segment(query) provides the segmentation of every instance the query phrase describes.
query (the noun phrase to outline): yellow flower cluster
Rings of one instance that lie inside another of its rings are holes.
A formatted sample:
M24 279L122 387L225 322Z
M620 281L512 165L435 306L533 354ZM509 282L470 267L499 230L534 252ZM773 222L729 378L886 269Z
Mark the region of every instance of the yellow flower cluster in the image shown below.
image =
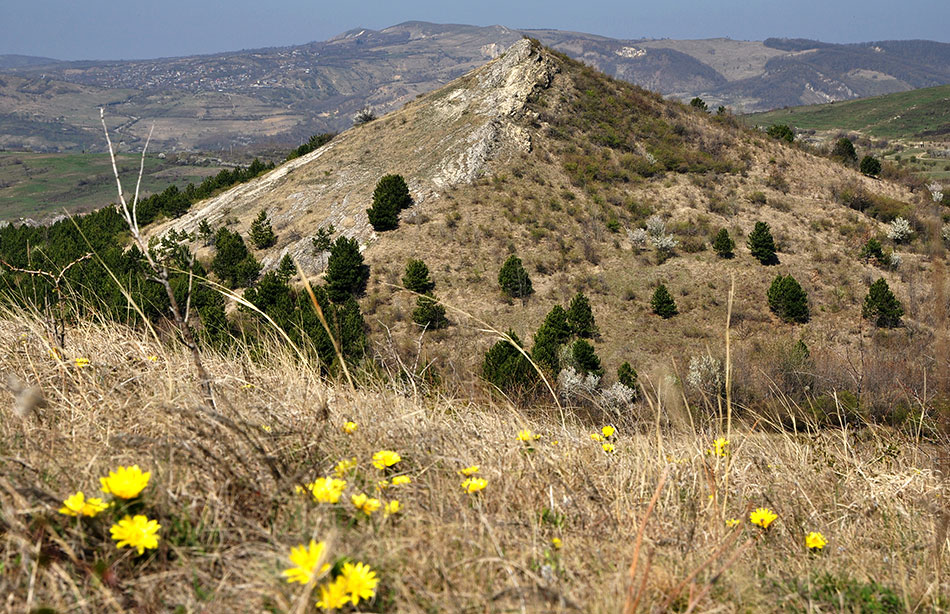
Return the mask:
M362 600L368 600L374 597L379 580L370 566L360 562L345 562L336 577L318 587L319 598L315 607L326 610L340 609L349 604L355 606ZM311 539L308 545L302 544L291 549L290 558L294 566L281 572L288 583L309 584L312 579L319 580L331 572L333 566L326 561L326 543Z
M474 465L461 469L458 473L464 476L469 477L477 473L480 469L479 465Z
M478 492L487 487L487 480L476 477L468 477L462 482L461 486L466 492L470 494Z
M74 361L76 368L81 369L89 366L90 362L88 358L77 357Z
M771 523L779 517L769 508L758 508L750 514L750 523L760 526L764 529L768 529Z
M805 539L806 547L813 551L820 551L828 542L820 532L810 532Z
M108 508L110 506L99 498L90 498L86 499L83 492L80 491L64 500L64 506L58 510L62 514L72 516L81 516L94 517L100 512Z
M322 562L324 558L325 542L317 542L311 538L308 546L302 544L291 549L290 559L296 566L285 570L282 573L288 583L295 583L308 584L319 568L318 579L326 574L331 568L330 564Z
M714 455L718 457L725 457L728 453L728 447L730 442L723 437L719 437L713 441L713 448L711 452Z
M382 470L386 468L391 467L401 461L401 456L396 452L389 450L381 450L373 454L372 463L377 469Z
M123 499L131 499L137 497L148 484L150 477L150 472L142 472L138 465L134 465L130 467L121 466L114 472L110 471L107 477L100 478L100 482L102 487L102 491Z
M358 423L351 421L346 421L342 427L342 431L347 434L352 434L356 432L358 428Z
M525 443L529 443L537 440L541 438L541 435L533 432L529 429L523 429L518 432L517 437L518 440Z
M400 486L407 485L411 483L411 477L406 475L396 476L392 478L391 484L394 486Z
M299 493L309 491L316 502L333 504L339 501L347 485L345 480L329 477L321 477L310 483L306 484L306 489L297 486L296 491Z
M109 529L113 540L117 541L117 548L129 546L137 550L138 555L142 555L145 549L155 549L158 545L157 531L161 527L156 520L150 520L144 515L136 515L132 517L126 515Z
M365 493L359 493L361 494L351 496L351 501L356 508L364 512L367 516L371 515L381 507L381 502L377 499L368 497Z
M349 471L357 466L357 460L355 457L348 460L344 459L338 462L334 470L335 475L339 478L343 478Z

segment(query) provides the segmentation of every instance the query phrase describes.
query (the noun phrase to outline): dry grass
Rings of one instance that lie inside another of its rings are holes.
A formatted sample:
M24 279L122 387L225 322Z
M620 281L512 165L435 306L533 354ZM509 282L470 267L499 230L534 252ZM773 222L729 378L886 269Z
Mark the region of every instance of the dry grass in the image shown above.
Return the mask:
M719 432L707 422L693 427L683 411L665 407L617 418L616 453L608 455L588 436L597 426L571 418L566 425L542 407L524 414L504 405L414 394L404 388L370 384L355 392L321 380L315 369L278 347L261 363L239 356L203 356L215 380L218 414L205 410L185 349L160 346L145 334L105 323L84 323L69 332L65 360L50 359L40 324L24 314L8 314L0 323L3 372L42 390L47 402L24 419L14 414L11 396L0 410L0 590L3 612L308 612L313 604L280 578L290 547L314 538L328 540L333 557L346 556L369 563L382 577L376 599L362 611L414 612L621 611L643 583L637 611L860 611L864 605L843 587L879 582L897 599L888 611L946 611L950 584L939 570L947 564L946 535L939 532L948 490L938 468L942 448L879 428L800 434L764 430L764 415L733 426L730 456L718 459L705 452ZM91 494L108 470L135 462L153 474L144 496L144 510L162 524L160 548L138 558L112 546L105 519L76 521L56 513L63 498L79 489ZM361 519L347 502L350 492L371 491L380 475L369 459L379 449L396 449L404 459L395 467L414 482L382 492L382 499L398 498L406 507L397 517ZM337 460L356 457L360 463L339 506L313 503L294 492L294 486L331 473ZM733 532L724 523L761 505L780 514L768 533L744 522ZM458 469L478 463L489 487L474 497L461 492ZM830 543L818 556L805 551L804 534L821 530ZM514 437L525 426L543 435L531 451ZM640 525L644 528L632 589L629 574ZM361 425L353 436L340 431L346 419ZM73 358L89 357L91 365L77 370ZM656 506L644 525L648 504L657 492Z

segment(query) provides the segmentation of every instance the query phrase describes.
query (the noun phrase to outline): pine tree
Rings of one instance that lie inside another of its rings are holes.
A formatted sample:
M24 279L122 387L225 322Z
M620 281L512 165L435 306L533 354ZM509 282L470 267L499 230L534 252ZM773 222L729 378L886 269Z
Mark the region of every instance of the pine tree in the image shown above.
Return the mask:
M872 156L867 155L861 160L859 168L860 172L868 176L876 177L882 170L881 162Z
M202 219L198 225L198 236L206 247L213 244L214 240L214 232L206 219Z
M445 307L439 303L431 293L427 293L417 297L416 307L412 314L412 318L415 323L432 330L444 328L448 325L448 321L445 316Z
M656 288L651 300L651 306L654 313L666 319L670 318L678 313L674 300L668 291L665 285L661 284Z
M244 287L256 280L260 272L260 264L249 251L240 235L225 228L220 228L215 236L215 243L216 253L212 261L211 269L228 287Z
M398 216L402 210L411 206L413 202L406 183L401 175L390 174L382 177L378 182L374 191L372 205L367 211L370 223L377 232L381 232L395 229L398 225Z
M331 301L338 304L346 302L349 297L358 297L364 294L370 273L369 267L365 265L356 240L340 236L331 248L326 271L327 292Z
M417 293L424 294L431 292L435 287L435 283L431 279L429 275L429 270L423 261L418 259L412 259L408 261L402 281L403 285L409 290Z
M859 257L867 263L873 258L877 261L877 263L883 266L889 262L889 259L885 256L882 245L879 240L875 238L870 238L863 247Z
M786 322L803 323L809 321L809 312L807 295L798 282L790 275L786 276L778 275L773 281L767 292L767 298L770 310Z
M733 258L734 254L735 243L728 233L727 229L721 228L717 234L712 244L714 250L720 258L728 259Z
M544 321L534 336L534 343L531 354L534 361L554 374L560 372L560 360L559 353L561 346L570 339L572 332L567 317L567 312L559 305L555 305L547 315Z
M763 265L774 265L779 263L772 235L768 224L760 221L755 224L754 230L749 235L747 244L753 256Z
M503 291L509 296L514 298L525 297L533 293L533 289L531 281L523 266L522 261L515 255L511 255L505 262L499 271L498 280Z
M277 270L277 274L284 283L288 283L297 273L296 265L295 264L289 253L285 253L279 263Z
M585 374L591 373L599 377L603 375L604 371L599 358L596 354L594 348L590 343L583 339L579 339L573 345L571 349L572 358L580 370Z
M638 374L628 362L624 362L618 369L617 375L619 383L639 394Z
M901 319L904 311L900 303L896 298L883 278L878 278L871 286L864 302L862 313L864 318L874 320L875 325L879 327L891 328L901 326Z
M506 339L500 340L493 345L486 354L482 366L482 378L504 391L529 390L537 384L537 374L532 365L518 348L522 345L518 337L513 331L509 331L508 335L517 347Z
M274 245L277 239L265 210L262 209L250 228L249 235L253 244L259 249L265 249Z
M594 318L589 301L583 293L578 292L572 299L567 310L566 315L567 321L571 328L572 333L577 336L583 338L594 338L598 333Z
M851 140L845 137L842 137L837 140L831 153L832 158L836 159L846 164L852 165L857 162L857 155L853 144Z

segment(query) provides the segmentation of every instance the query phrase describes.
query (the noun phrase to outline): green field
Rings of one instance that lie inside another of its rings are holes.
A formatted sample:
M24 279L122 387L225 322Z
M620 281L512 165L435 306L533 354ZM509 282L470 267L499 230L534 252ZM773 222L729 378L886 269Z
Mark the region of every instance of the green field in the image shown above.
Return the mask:
M37 219L65 211L80 212L100 207L116 201L115 181L107 154L46 154L15 152L0 152L0 220L14 220L27 217ZM145 194L161 191L173 182L181 187L190 182L198 183L205 177L215 174L224 167L214 165L202 166L180 164L176 161L150 157L146 158L142 189ZM140 159L133 155L120 155L117 160L124 187L128 193L134 190Z
M854 131L870 136L889 139L914 138L925 140L945 140L950 138L950 84L936 87L915 90L870 98L816 105L793 107L762 113L749 114L741 118L750 125L766 126L776 124L787 124L799 130L831 130Z

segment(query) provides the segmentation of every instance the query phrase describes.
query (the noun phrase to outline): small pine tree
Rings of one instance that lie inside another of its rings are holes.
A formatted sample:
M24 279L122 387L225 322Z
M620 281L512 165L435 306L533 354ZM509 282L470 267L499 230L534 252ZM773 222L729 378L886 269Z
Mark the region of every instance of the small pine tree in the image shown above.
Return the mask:
M254 246L260 249L265 249L274 245L277 239L265 210L262 209L250 228L249 235Z
M521 343L514 331L509 331L508 335L517 347L506 339L500 340L493 345L486 354L482 366L482 378L504 391L529 390L537 384L537 374L530 362L520 351Z
M215 245L216 253L211 264L211 269L228 287L246 287L256 280L260 272L261 267L259 263L249 251L240 235L225 228L220 228L215 236Z
M398 216L402 210L411 206L413 202L406 183L401 175L390 174L382 177L377 183L373 196L372 206L367 211L370 223L377 232L392 230L398 226Z
M778 264L779 262L776 252L773 236L767 223L759 221L755 225L754 230L749 235L747 244L753 256L762 264L767 266Z
M619 383L632 390L636 393L639 393L638 374L628 362L624 362L618 369L617 376Z
M209 246L213 244L214 240L214 232L208 221L206 219L202 219L198 225L198 238L202 241L205 246Z
M317 230L317 234L312 239L312 244L317 256L320 255L324 252L330 251L332 244L332 236L336 230L331 223L328 227L321 227Z
M882 169L880 161L874 157L869 155L867 155L861 160L859 168L860 172L868 176L875 177L879 175Z
M444 328L448 325L448 321L445 316L445 309L443 305L439 304L430 292L421 296L417 297L417 305L412 314L412 318L414 322L431 330Z
M566 317L572 333L578 337L583 338L593 338L597 336L598 332L595 321L588 298L582 293L578 292L572 299L566 313Z
M651 300L651 306L654 313L666 319L670 318L678 313L674 300L663 283L656 288Z
M505 262L499 272L498 281L504 293L513 298L523 298L533 293L533 287L530 278L521 261L517 256L512 254Z
M406 266L405 273L402 279L402 283L408 290L422 294L430 293L435 287L435 283L431 279L429 275L429 270L423 261L418 259L410 259Z
M277 274L283 283L287 283L297 274L296 265L288 252L280 260L277 270Z
M864 302L862 313L864 318L873 320L877 327L892 328L901 325L901 318L904 313L903 308L890 289L884 278L880 278L871 285Z
M788 125L782 124L777 124L769 127L766 132L770 137L790 143L793 143L795 138L795 133Z
M807 295L798 282L790 275L786 276L778 275L773 281L767 292L767 298L770 310L786 322L803 323L809 321L809 312Z
M721 228L717 234L713 242L712 246L714 250L720 258L728 259L733 258L734 254L735 243L728 233L727 229Z
M890 260L885 256L882 245L879 240L875 238L871 238L866 243L862 249L859 257L867 263L873 258L881 265L886 265Z
M689 103L691 107L704 112L708 112L708 106L702 98L698 97L694 97Z
M573 361L578 366L578 370L586 374L591 373L599 377L603 375L604 371L599 358L596 354L593 346L584 339L579 339L573 345L571 349L571 353Z
M559 305L555 305L547 315L544 321L534 336L534 344L531 352L533 360L551 373L557 374L560 370L560 347L568 341L572 333L567 317L567 312Z
M837 140L832 150L831 157L846 164L852 165L857 162L857 153L851 140L845 137L842 137Z
M370 272L369 267L365 264L357 240L340 236L332 246L326 270L327 292L331 301L338 304L346 302L349 297L359 297L364 293Z

